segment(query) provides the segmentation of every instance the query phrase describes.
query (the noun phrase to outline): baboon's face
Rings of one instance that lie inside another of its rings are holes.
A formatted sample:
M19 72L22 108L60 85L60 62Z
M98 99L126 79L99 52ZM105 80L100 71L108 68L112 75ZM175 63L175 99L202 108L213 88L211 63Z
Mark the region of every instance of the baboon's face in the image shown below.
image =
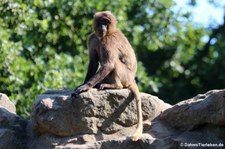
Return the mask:
M115 29L116 23L116 19L111 12L107 11L102 11L104 12L99 12L95 14L94 19L94 25L93 23L94 30L96 34L99 38L105 37L108 33L113 31Z
M107 18L101 17L97 19L96 20L96 28L95 32L97 33L99 37L104 37L106 35L109 28L110 22Z

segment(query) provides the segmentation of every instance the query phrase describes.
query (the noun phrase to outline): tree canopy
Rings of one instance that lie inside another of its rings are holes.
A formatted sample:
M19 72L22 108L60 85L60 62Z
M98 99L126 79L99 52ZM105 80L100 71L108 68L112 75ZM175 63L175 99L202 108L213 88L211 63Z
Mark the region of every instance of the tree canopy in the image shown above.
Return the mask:
M82 83L86 75L88 61L86 41L88 36L92 31L92 19L95 12L105 10L111 10L118 19L118 27L124 32L134 49L138 60L138 66L137 79L140 90L158 96L167 102L173 104L190 97L198 93L212 89L225 87L225 78L223 71L225 68L225 53L224 49L225 45L224 41L225 35L225 23L216 28L208 29L196 25L192 22L190 13L184 13L181 11L174 11L175 3L171 0L125 0L121 1L117 0L112 1L108 0L101 1L97 0L90 1L88 0L32 0L1 0L0 6L0 92L5 93L16 103L17 109L19 114L24 117L29 117L32 103L37 95L48 89L57 89L68 88L72 89ZM206 43L201 39L206 36L210 37Z

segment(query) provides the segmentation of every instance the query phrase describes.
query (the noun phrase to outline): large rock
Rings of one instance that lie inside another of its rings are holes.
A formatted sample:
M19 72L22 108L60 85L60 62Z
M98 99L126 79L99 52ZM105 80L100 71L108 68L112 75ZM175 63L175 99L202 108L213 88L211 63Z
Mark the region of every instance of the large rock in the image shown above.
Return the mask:
M3 149L25 149L27 148L26 143L26 121L21 118L15 114L16 109L15 108L15 107L5 94L0 94L0 148Z
M161 114L154 120L153 120L151 129L149 131L150 134L156 138L160 138L162 139L166 138L170 138L176 141L180 142L180 147L187 147L191 148L196 147L201 148L206 147L211 148L215 147L224 148L225 146L225 90L213 90L204 94L200 94L188 100L183 101L166 110Z
M160 119L166 122L172 126L181 130L192 130L196 128L207 124L224 126L225 124L225 90L213 90L204 94L200 94L193 98L188 100L183 101L177 104L171 108L166 110L160 115Z
M168 105L156 97L142 93L142 104L144 120L144 132L141 138L136 142L131 141L129 137L135 130L136 114L135 102L133 101L133 97L128 90L108 90L104 91L90 90L89 92L83 93L74 99L70 98L71 91L53 91L47 92L41 95L36 99L33 110L33 128L42 135L33 140L38 140L29 147L33 149L44 148L75 148L84 149L88 148L121 149L127 148L132 149L153 148L159 149L188 148L199 147L197 148L209 147L224 147L225 143L225 131L224 124L225 120L224 113L224 98L225 90L214 90L207 93L179 103L173 106Z
M120 90L101 90L93 89L83 93L74 98L71 98L72 90L49 91L37 97L37 98L33 105L32 122L34 130L42 134L45 133L49 133L54 134L60 136L64 136L84 134L112 134L118 132L124 128L133 126L137 122L136 107L136 103L133 99L133 95L130 91L126 89ZM157 97L142 93L141 92L143 115L143 120L149 120L153 119L157 116L163 111L171 106L165 103Z
M1 104L0 111L0 148L9 149L20 149L24 148L35 149L51 149L56 148L65 149L69 148L82 149L92 148L111 149L122 149L126 148L133 149L152 148L156 149L211 148L225 148L225 118L224 114L225 100L225 90L214 90L197 96L193 98L179 103L173 106L168 105L156 97L141 92L142 100L142 104L144 120L144 132L140 139L136 142L132 141L129 136L135 131L136 115L136 105L132 93L128 90L109 90L99 91L94 89L87 92L83 93L72 99L69 95L73 92L69 90L49 91L37 97L34 103L33 108L32 118L28 123L14 113L8 111L4 104Z

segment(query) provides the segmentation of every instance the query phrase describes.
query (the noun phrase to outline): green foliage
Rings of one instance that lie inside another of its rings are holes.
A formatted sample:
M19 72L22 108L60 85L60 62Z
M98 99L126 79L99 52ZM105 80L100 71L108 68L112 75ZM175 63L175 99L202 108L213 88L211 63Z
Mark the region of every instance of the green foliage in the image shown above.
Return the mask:
M225 55L220 49L224 48L224 35L218 37L217 42L211 46L207 54L202 56L203 63L196 63L198 56L205 44L201 40L202 36L207 36L208 32L201 27L197 27L191 22L189 13L175 12L173 9L174 4L172 0L161 0L157 1L153 0L132 0L114 1L106 0L102 1L96 0L90 1L82 0L32 0L1 0L0 6L0 91L9 95L12 100L16 103L18 115L28 118L30 115L32 103L36 96L48 89L74 88L82 83L84 79L87 67L87 50L86 43L87 37L92 31L92 18L95 11L110 10L117 16L119 28L125 33L135 50L138 60L138 68L137 79L140 90L157 95L168 102L173 103L191 96L200 91L211 88L208 86L218 87L215 82L205 83L205 81L220 74L218 80L225 80L224 76L218 71L218 67L225 67L223 60ZM201 71L197 70L201 67Z

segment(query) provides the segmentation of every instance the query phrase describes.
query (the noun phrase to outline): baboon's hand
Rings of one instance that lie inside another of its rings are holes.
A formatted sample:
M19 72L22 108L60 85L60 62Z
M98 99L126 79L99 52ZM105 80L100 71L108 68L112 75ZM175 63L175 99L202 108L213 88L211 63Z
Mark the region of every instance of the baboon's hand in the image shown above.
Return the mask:
M84 92L90 89L91 87L89 85L85 84L83 85L82 85L75 89L74 93L77 94L82 93L80 92Z

